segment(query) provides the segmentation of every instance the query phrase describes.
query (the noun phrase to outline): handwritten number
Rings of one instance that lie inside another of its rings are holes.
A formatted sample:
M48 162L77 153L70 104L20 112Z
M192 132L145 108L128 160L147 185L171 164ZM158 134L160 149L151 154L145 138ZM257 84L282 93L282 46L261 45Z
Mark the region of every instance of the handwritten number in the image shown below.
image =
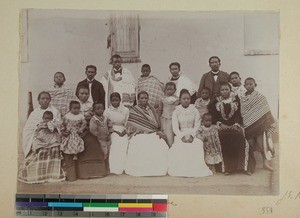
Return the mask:
M271 214L273 211L272 207L262 207L262 214Z

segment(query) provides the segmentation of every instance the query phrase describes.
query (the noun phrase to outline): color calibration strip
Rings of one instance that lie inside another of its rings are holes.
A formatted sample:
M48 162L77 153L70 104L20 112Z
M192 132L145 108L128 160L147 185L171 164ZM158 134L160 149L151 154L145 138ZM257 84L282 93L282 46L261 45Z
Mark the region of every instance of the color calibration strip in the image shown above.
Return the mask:
M168 195L70 195L48 194L16 194L16 216L65 217L167 217L168 201Z

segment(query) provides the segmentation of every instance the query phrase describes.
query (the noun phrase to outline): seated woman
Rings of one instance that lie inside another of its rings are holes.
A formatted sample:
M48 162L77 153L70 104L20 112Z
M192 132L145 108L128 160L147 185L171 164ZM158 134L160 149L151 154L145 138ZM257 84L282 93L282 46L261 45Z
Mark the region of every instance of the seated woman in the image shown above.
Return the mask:
M190 94L187 89L182 89L179 97L180 101L180 105L176 107L175 111L173 112L172 119L172 127L175 134L174 144L169 151L169 167L168 174L171 176L194 177L201 177L208 176L213 174L206 164L204 160L204 155L203 144L200 139L195 138L196 133L200 126L200 116L198 111L194 105L190 104L191 100Z
M168 166L167 155L168 157L168 146L166 142L166 136L161 132L159 119L154 108L148 104L148 93L142 90L138 95L138 104L130 109L130 111L126 127L129 135L129 144L126 163L125 169L125 173L134 176L161 176L166 175Z
M48 143L38 143L40 142L37 137L40 135L39 130L43 121L43 117L44 113L48 111L52 113L51 117L52 127L53 129L59 126L61 118L59 111L54 107L50 104L51 98L49 92L41 92L38 96L38 102L40 106L35 109L30 115L27 121L23 130L23 148L25 159L19 171L19 180L26 183L34 183L53 182L57 182L65 180L65 175L61 167L60 150L60 144L58 140L54 139L54 142L52 139L48 140ZM45 116L44 118L44 122L46 122ZM49 137L53 134L48 134ZM46 138L44 136L43 140Z
M248 170L249 148L249 144L245 141L244 133L242 127L242 119L240 111L240 102L237 96L233 97L231 94L231 87L229 83L222 83L220 89L220 96L215 99L209 106L209 112L213 118L213 124L217 124L221 129L219 132L219 136L222 148L223 161L222 170L226 175L233 172L238 171L243 171L249 175L251 175L251 170Z
M74 181L77 179L87 179L103 177L107 175L107 168L103 152L99 143L96 136L93 135L90 131L89 123L93 115L92 111L87 111L84 115L87 122L87 126L84 132L80 135L84 142L84 151L78 154L77 155L77 160L73 160L72 155L65 156L64 160L63 160L65 164L64 167L67 173L67 181Z

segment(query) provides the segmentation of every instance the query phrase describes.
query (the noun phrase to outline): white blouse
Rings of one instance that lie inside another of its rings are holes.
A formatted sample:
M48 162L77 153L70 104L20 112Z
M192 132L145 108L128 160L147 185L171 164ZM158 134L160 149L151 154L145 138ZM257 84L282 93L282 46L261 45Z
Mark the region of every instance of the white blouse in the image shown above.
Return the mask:
M129 110L128 108L123 106L124 105L121 105L117 108L113 108L115 107L111 106L104 111L104 116L106 116L112 123L114 131L115 130L121 132L119 131L124 131L128 118L129 114Z
M200 126L200 116L198 111L192 103L189 107L185 108L180 105L178 105L173 113L172 118L172 125L173 131L177 137L183 138L181 137L186 136L192 135L191 136L195 137L196 133Z

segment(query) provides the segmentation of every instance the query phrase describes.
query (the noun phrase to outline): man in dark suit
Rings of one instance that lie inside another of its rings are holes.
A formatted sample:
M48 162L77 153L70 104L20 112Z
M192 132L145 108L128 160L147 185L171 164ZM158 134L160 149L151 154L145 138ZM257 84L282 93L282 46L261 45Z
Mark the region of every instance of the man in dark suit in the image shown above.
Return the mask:
M102 84L98 81L94 79L95 75L97 74L97 70L96 66L92 65L88 65L87 67L86 65L86 69L85 73L87 77L86 79L78 83L76 90L76 95L78 98L78 92L80 87L85 87L89 88L90 92L89 98L88 100L92 102L102 102L105 108L105 92Z
M218 56L213 56L209 58L209 65L211 69L212 70L208 72L203 75L201 79L197 95L198 99L200 97L202 89L205 87L209 88L210 90L210 97L213 99L220 95L219 90L220 92L220 85L225 82L228 82L229 80L229 74L226 72L220 71L219 69L221 65L221 62Z

